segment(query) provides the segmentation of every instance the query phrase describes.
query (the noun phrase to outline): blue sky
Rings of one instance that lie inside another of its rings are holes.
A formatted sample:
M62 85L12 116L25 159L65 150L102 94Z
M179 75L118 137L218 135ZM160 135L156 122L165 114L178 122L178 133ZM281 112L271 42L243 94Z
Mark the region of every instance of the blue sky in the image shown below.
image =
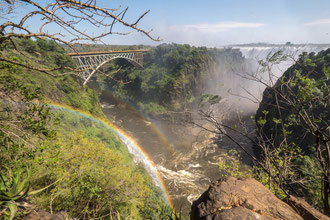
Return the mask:
M169 43L173 42L182 44L186 43L198 46L218 47L230 44L253 43L257 42L276 43L284 43L288 41L295 43L330 43L330 0L116 0L99 0L100 5L106 7L129 6L129 10L126 16L128 20L133 21L150 8L150 13L140 22L139 27L143 28L147 30L153 29L152 35L156 37L158 36L162 39L161 43ZM110 36L104 39L104 42L110 44L144 44L155 45L160 42L154 42L141 34L134 32L127 36ZM98 32L94 28L82 27L87 31L93 31ZM34 20L32 26L37 26L38 20ZM119 31L124 29L117 27Z
M148 9L152 10L147 17L142 21L141 26L151 30L152 27L155 36L160 36L165 43L175 42L178 43L188 43L196 45L219 46L230 44L258 42L279 43L284 43L288 41L296 43L330 43L330 0L218 0L169 0L165 1L155 0L128 0L120 2L124 5L130 5L130 16L136 16L144 10ZM136 41L135 43L154 44L147 39L143 39L139 34L134 34L121 39L114 37L111 41L120 43L126 41L130 43Z

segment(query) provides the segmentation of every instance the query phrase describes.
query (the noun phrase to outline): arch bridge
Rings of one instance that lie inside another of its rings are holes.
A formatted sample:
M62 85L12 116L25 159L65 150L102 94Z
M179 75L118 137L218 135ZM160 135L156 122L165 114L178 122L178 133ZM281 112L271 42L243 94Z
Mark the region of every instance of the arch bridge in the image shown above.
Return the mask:
M77 61L78 67L80 71L76 74L84 80L84 86L89 80L101 66L113 59L121 58L125 59L131 63L136 67L143 68L143 54L149 50L127 50L125 51L112 51L92 52L88 52L70 53L66 54L68 55Z

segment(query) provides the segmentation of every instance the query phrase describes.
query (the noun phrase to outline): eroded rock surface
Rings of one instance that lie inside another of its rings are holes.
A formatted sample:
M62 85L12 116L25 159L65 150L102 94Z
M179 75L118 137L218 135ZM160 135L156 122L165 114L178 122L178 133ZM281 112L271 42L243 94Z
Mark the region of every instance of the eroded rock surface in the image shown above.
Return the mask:
M300 198L297 198L293 196L290 196L284 200L287 204L288 204L298 212L300 216L307 220L330 220L330 218L325 215L321 213L310 205L304 200Z
M205 220L240 219L240 220L247 219L262 219L260 220L280 219L295 220L304 219L287 204L275 197L267 188L257 181L253 179L247 179L241 180L231 177L229 177L221 182L221 180L213 182L207 191L203 193L199 199L193 202L191 214L191 220Z

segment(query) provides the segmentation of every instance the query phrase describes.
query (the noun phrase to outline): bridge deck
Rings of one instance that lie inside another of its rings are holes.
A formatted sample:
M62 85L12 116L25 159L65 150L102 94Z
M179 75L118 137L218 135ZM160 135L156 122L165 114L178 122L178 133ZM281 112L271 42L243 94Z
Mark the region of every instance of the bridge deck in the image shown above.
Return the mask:
M117 51L106 51L90 52L86 52L70 53L66 53L66 55L71 56L76 56L93 55L100 55L104 54L121 53L127 53L142 52L146 52L150 50L147 49L144 49L140 50L133 50Z

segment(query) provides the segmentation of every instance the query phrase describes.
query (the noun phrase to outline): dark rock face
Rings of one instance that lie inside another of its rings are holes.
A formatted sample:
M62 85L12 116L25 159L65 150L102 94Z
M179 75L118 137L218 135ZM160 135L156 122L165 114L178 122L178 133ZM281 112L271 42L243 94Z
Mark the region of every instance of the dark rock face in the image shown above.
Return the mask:
M233 177L229 177L221 182L221 180L213 182L207 191L203 193L199 199L193 202L191 213L191 220L221 220L225 219L228 220L259 219L263 220L278 219L297 220L304 219L287 204L275 197L267 188L257 181L253 179L249 179L239 180Z

